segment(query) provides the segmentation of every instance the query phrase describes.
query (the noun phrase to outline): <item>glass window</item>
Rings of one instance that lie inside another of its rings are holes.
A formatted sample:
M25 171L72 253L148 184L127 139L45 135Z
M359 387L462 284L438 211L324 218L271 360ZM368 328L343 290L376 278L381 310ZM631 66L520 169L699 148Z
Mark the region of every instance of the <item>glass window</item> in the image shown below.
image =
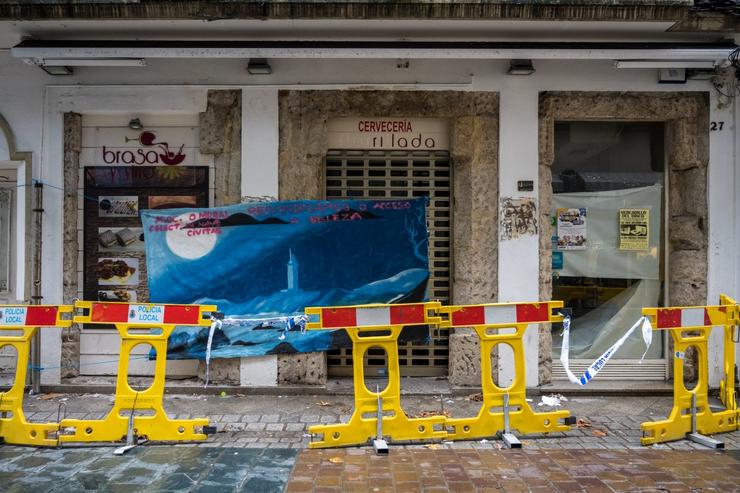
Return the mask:
M641 307L662 305L664 255L663 226L665 166L664 161L664 129L661 123L568 122L555 124L555 157L552 169L553 181L553 300L563 300L573 311L570 353L572 359L593 359L598 357L621 336L641 315ZM622 359L640 358L645 350L640 336L630 338L615 357ZM661 339L656 337L646 358L662 358ZM560 327L553 327L553 350L557 358L560 354Z
M0 189L0 293L9 291L10 281L10 271L11 223L11 218L12 192L8 189Z

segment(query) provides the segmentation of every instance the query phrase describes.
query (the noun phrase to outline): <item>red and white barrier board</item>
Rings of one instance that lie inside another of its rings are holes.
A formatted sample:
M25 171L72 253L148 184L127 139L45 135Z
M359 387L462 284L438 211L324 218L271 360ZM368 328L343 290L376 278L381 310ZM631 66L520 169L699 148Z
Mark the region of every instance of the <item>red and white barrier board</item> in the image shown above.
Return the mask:
M16 306L11 305L7 306L0 306L0 327L22 327L26 326L33 327L43 327L48 326L52 327L57 325L58 306L45 305L33 306Z
M202 325L199 306L181 305L131 304L121 303L98 303L92 302L90 309L90 317L89 322L94 323L148 324L197 325Z
M321 308L321 317L322 327L329 329L334 328L363 327L403 325L421 325L427 323L425 315L427 309L424 303L417 304L393 305L386 305L375 307L345 307Z
M519 303L515 304L495 305L475 305L462 307L459 309L452 308L450 314L451 326L499 325L509 323L513 324L526 323L544 323L550 321L550 309L548 303Z

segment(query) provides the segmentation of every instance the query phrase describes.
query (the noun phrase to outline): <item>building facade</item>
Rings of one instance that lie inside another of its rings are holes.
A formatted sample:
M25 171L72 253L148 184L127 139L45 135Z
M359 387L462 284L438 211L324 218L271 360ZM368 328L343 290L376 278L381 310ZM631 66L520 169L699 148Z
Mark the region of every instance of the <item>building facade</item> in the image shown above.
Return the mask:
M147 301L146 272L139 209L223 205L247 201L309 199L429 197L429 297L456 304L561 299L574 310L573 367L589 365L635 321L642 306L714 304L721 292L740 297L740 157L737 48L738 19L731 10L712 9L711 2L581 2L570 7L538 2L429 2L285 2L265 3L199 2L102 3L94 2L0 2L0 128L0 301L70 302L73 298ZM73 327L69 332L42 331L40 346L41 383L96 383L115 373L118 335L106 327ZM247 386L322 385L328 376L352 374L348 352L340 351L214 361L210 381ZM479 348L472 330L433 332L430 344L406 344L401 349L402 375L447 377L454 386L480 383ZM638 337L628 343L600 375L616 382L669 380L671 356L668 340L657 337L647 354ZM536 386L565 378L559 358L559 331L543 326L526 332L527 385ZM710 342L710 381L716 385L722 372L722 338L717 332ZM194 379L204 371L199 361L169 361L168 375ZM513 379L510 349L501 346L495 357L499 383ZM291 255L287 267L288 282L300 283L300 265ZM131 363L134 373L148 374L152 364L143 358ZM382 375L385 359L368 355L366 364Z

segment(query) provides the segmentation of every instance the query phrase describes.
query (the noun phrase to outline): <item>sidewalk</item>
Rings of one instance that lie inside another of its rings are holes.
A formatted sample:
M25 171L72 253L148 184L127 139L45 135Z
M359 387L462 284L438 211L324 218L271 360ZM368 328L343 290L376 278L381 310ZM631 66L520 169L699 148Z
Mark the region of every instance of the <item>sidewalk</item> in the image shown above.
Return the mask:
M352 395L296 395L284 396L229 394L225 396L201 395L166 395L164 405L170 417L209 417L219 431L205 442L172 444L148 443L121 456L113 456L113 446L93 447L66 446L58 450L0 445L0 483L5 491L24 493L82 491L131 492L140 491L173 492L177 491L275 493L283 491L299 493L384 492L589 492L740 492L740 432L718 435L728 450L714 451L685 440L648 447L640 446L640 422L665 418L672 404L672 397L574 396L561 406L589 424L566 433L522 436L523 450L505 450L496 438L464 442L392 444L389 456L376 456L368 446L337 449L308 449L307 425L348 420L352 410ZM100 419L112 405L112 394L44 394L27 397L24 408L30 421L56 420L60 403L66 403L68 417ZM440 410L440 405L455 417L475 415L480 405L474 394L466 396L402 396L402 405L409 415ZM543 410L538 397L533 397L532 407Z
M307 448L309 439L306 435L307 426L320 423L333 423L348 420L352 412L353 400L352 395L292 395L288 396L249 395L245 393L222 396L204 395L165 395L164 406L170 416L180 418L208 417L219 431L206 442L195 444L199 447ZM574 396L559 408L570 410L571 415L584 419L590 426L579 428L575 427L569 432L521 437L525 448L567 449L640 449L640 422L665 419L672 407L672 398L665 396L648 397L644 396ZM30 421L56 420L60 402L66 403L66 417L82 419L101 419L112 405L113 396L104 394L43 394L39 396L26 396L24 409ZM443 409L454 417L474 416L481 405L474 393L467 396L402 396L402 406L409 416ZM464 449L497 449L501 442L494 439L482 441L456 442L443 446ZM652 446L653 449L706 450L702 446L685 440ZM740 432L721 435L727 449L740 449ZM530 404L537 410L549 410L553 408L537 405L541 399L534 395Z

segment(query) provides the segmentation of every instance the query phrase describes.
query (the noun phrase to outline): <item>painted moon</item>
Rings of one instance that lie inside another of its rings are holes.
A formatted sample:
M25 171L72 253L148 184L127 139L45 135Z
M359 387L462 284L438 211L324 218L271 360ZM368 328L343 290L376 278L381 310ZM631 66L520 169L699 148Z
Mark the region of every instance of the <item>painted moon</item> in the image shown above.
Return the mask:
M182 227L194 221L189 212L176 217L173 222L177 224L178 228L167 231L166 236L167 245L172 252L182 258L192 260L200 258L206 255L213 250L217 240L217 235L213 232L212 228L184 228Z

